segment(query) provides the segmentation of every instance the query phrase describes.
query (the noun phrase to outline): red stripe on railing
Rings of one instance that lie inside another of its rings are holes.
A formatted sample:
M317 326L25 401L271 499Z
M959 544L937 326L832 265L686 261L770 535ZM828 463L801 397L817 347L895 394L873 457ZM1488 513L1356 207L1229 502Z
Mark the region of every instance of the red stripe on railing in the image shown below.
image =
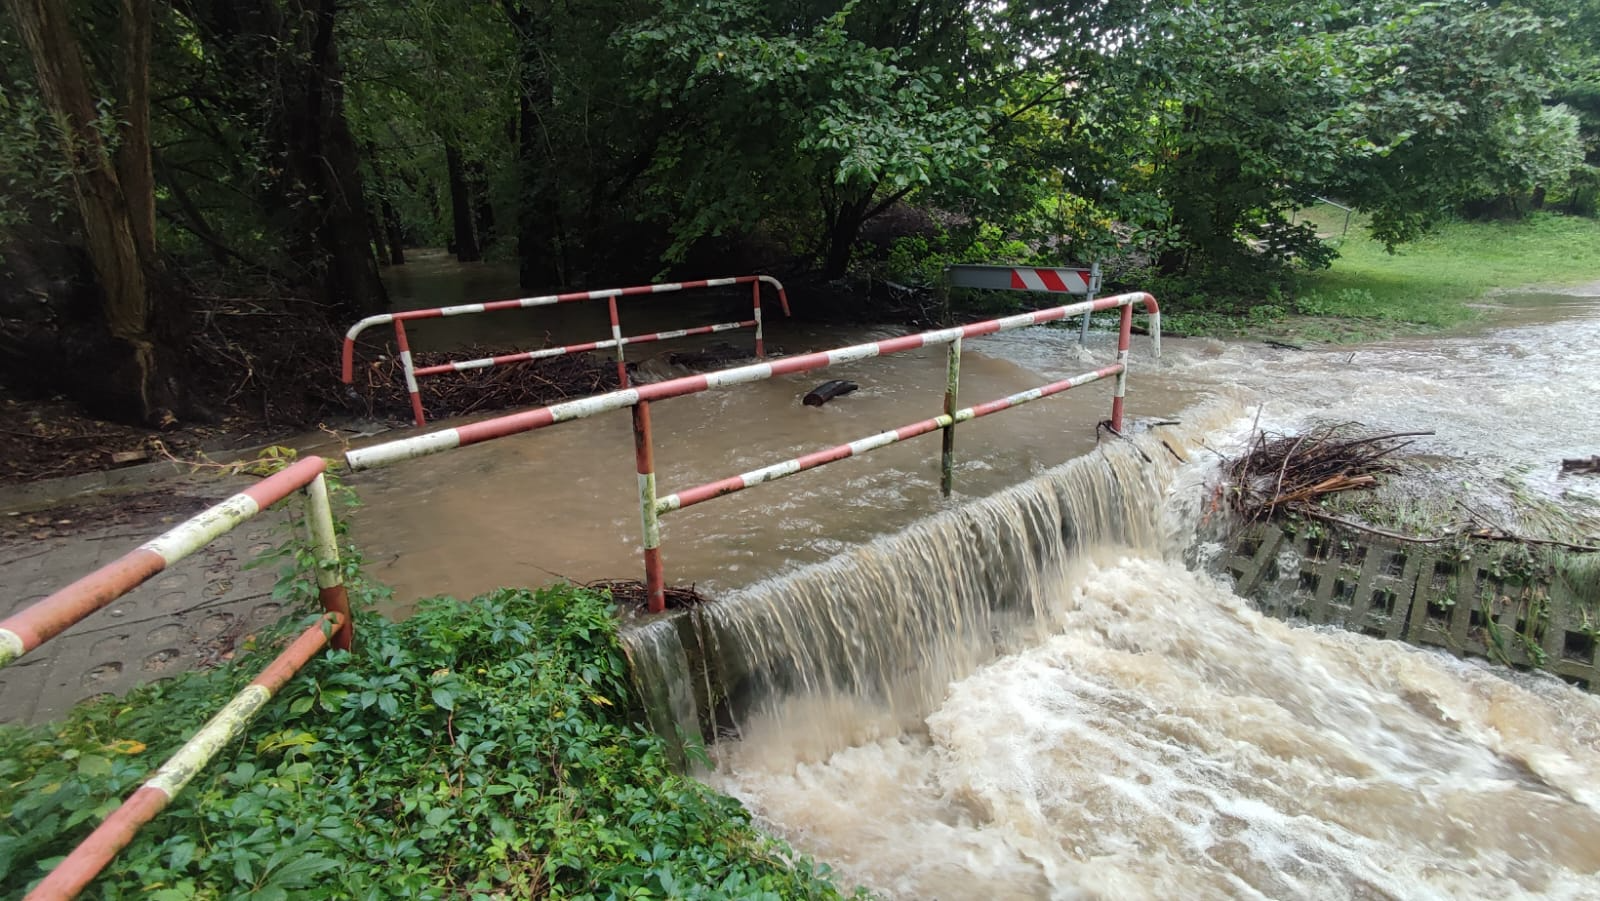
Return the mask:
M80 893L133 839L141 827L155 818L173 799L164 790L147 785L139 789L114 811L27 895L25 901L69 901ZM318 652L327 644L330 635L341 628L340 618L335 615L325 615L303 632L249 684L267 689L269 696L274 694Z
M678 510L753 487L745 483L745 473L694 487L677 493ZM855 450L853 444L844 444L807 454L794 459L794 472L802 472L854 456ZM1112 364L1079 376L1047 384L1039 389L1038 400L1076 387L1089 381L1093 381L1119 374L1124 370L1122 364ZM893 429L897 441L903 441L941 430L945 426L940 417L934 417ZM1016 406L1017 402L1008 397L994 400L973 406L971 418L962 421L980 418Z
M458 315L531 308L545 305L605 299L611 301L615 338L621 338L615 307L615 298L651 294L669 293L700 288L755 284L755 315L748 325L741 323L740 327L755 327L755 357L764 358L764 339L760 308L760 283L769 283L777 289L784 316L791 315L786 290L776 278L762 275L698 280L569 293L406 311L369 317L358 322L345 334L341 350L341 381L346 384L353 384L354 348L356 337L371 325L390 322L394 325L416 424L420 426L425 422L425 413L414 381L419 377L466 370L456 365L443 365L417 369L406 354L404 322ZM674 330L615 343L597 342L588 348L576 344L562 350L566 353L584 352L604 345L616 348L619 362L626 344L709 333L718 329L701 328ZM489 358L480 368L540 358L525 354L509 354ZM620 368L619 379L625 388L628 381L625 368Z
M166 568L170 562L154 551L141 546L1 621L0 628L11 631L21 639L25 654L84 618L114 601ZM326 462L322 457L308 457L240 492L249 496L262 510L307 484L325 470ZM166 534L192 524L208 515L208 510L176 526Z
M341 382L350 385L353 381L353 359L355 342L353 338L347 337L343 341L341 353Z
M520 432L541 428L552 424L555 420L550 408L546 407L509 416L463 425L456 428L460 446L478 443Z
M311 456L297 461L284 469L258 482L241 492L251 497L263 509L287 497L295 491L310 483L316 476L326 470L326 460L319 456Z
M15 633L22 641L24 652L31 651L92 613L106 606L132 589L162 571L168 564L158 553L140 547L0 622L0 627Z

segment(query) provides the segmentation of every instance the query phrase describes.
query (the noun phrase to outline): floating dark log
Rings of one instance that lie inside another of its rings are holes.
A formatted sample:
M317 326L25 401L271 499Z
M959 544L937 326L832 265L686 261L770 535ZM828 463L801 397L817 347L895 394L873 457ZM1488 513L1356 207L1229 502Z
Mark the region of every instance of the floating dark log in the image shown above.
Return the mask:
M1587 459L1563 459L1562 464L1563 473L1600 474L1600 454Z
M816 387L805 396L803 403L807 406L820 406L837 397L845 395L856 391L859 387L856 383L844 380L831 380Z

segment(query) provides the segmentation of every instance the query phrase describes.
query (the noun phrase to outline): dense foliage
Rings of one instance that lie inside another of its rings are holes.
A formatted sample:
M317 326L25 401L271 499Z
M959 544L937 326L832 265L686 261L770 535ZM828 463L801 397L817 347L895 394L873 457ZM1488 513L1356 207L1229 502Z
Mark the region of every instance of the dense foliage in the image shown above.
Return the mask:
M503 590L464 603L437 598L401 625L363 616L356 653L331 652L293 680L241 742L230 748L116 859L92 891L106 898L371 898L838 898L822 873L754 829L740 804L669 768L660 739L635 724L624 658L606 598L560 585L535 592ZM196 725L265 660L253 655L228 667L141 689L126 698L81 708L62 724L32 729L0 727L0 896L17 898Z
M989 3L960 0L668 0L664 3L430 0L337 4L330 0L84 0L68 5L9 0L0 31L0 255L0 349L18 383L43 368L85 373L73 394L108 394L101 406L147 422L204 415L188 403L185 344L214 321L218 298L245 294L309 301L292 318L343 320L384 306L377 266L403 264L407 247L447 244L463 259L518 259L527 289L625 283L678 268L701 275L765 267L813 268L833 280L862 265L912 283L923 273L898 264L892 241L907 234L944 259L970 258L1011 241L1009 256L1049 263L1107 257L1194 285L1226 277L1245 298L1259 300L1285 271L1326 266L1333 253L1295 213L1321 195L1352 205L1386 245L1411 241L1451 215L1522 215L1542 207L1592 215L1600 185L1600 109L1596 84L1600 2L1443 0L1083 0ZM251 340L229 332L207 344L235 368ZM884 213L897 213L895 229L874 230Z

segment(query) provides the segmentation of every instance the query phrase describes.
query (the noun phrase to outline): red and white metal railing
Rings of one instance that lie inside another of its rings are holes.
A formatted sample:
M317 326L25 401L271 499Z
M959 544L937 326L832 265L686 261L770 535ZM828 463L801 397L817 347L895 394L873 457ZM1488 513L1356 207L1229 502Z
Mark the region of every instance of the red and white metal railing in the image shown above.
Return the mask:
M340 649L352 647L353 622L339 564L336 535L325 477L326 460L315 456L306 458L207 509L103 567L0 622L0 666L6 666L169 567L301 488L305 490L306 516L310 529L323 617L300 635L251 683L210 720L139 789L27 895L28 901L71 899L89 883L132 838L142 825L152 819L226 744L239 735L279 687L330 641Z
M949 495L953 481L953 432L955 425L1105 378L1116 377L1111 416L1111 429L1121 432L1134 303L1147 309L1155 354L1160 354L1160 313L1155 298L1145 293L1131 293L996 319L664 381L561 403L347 452L346 459L353 470L362 470L462 447L628 407L632 410L647 589L651 613L664 610L664 576L661 562L659 517L669 512L937 430L944 430L941 489ZM836 365L941 344L948 346L945 414L747 473L660 497L657 491L649 408L652 402ZM1120 307L1121 321L1117 358L1113 364L1068 379L971 407L955 409L962 339L997 333Z
M348 616L329 612L295 638L283 652L203 726L138 789L69 854L26 896L25 901L67 901L77 896L135 837L140 828L155 818L220 751L240 736L274 694L335 636L347 632L351 624Z
M306 504L317 552L319 592L324 608L348 617L348 603L337 565L338 557L324 472L327 461L315 456L306 458L207 509L121 557L0 622L0 667L7 665L99 609L115 601L140 584L299 489L306 488ZM342 648L349 647L350 635L347 621L335 643Z
M628 387L624 346L747 328L754 329L754 348L757 359L765 355L760 285L769 284L777 290L781 309L786 317L790 315L786 292L782 284L772 276L756 275L648 285L541 296L376 315L360 320L347 332L342 349L341 380L346 384L352 384L355 341L362 331L376 325L393 324L397 349L411 402L415 422L419 427L426 422L417 379L422 377L604 349L614 349L620 386ZM607 300L612 334L611 339L416 368L414 363L404 322L595 300ZM752 285L752 317L747 320L633 336L622 335L617 298L740 285Z

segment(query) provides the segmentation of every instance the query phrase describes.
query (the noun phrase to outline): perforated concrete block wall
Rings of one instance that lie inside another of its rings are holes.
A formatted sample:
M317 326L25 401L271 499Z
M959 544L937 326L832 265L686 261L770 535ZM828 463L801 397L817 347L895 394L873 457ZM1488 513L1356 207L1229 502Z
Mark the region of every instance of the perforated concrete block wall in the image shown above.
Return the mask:
M1599 586L1572 585L1565 577L1536 569L1511 572L1503 563L1508 547L1505 543L1473 540L1465 545L1398 541L1336 524L1292 525L1257 523L1242 528L1228 543L1219 567L1234 580L1236 593L1253 601L1264 613L1286 620L1338 626L1375 637L1446 649L1460 656L1478 657L1521 668L1545 669L1584 687L1600 687L1596 679L1596 635L1600 633Z

